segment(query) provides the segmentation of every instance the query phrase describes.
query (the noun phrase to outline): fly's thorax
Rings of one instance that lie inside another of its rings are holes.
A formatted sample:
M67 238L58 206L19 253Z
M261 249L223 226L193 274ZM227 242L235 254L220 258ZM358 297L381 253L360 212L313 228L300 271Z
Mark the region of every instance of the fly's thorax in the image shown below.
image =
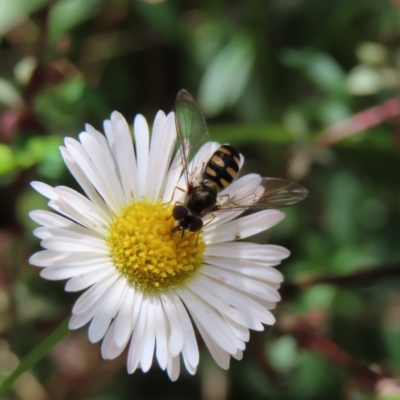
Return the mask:
M236 178L240 168L240 156L238 151L233 146L227 145L221 145L214 153L205 168L203 176L204 181L212 181L219 187L218 191L227 187Z
M201 217L212 211L214 209L217 202L217 191L215 191L215 184L211 181L209 186L205 180L201 186L193 187L189 195L187 196L185 204L189 211L194 215L198 217Z

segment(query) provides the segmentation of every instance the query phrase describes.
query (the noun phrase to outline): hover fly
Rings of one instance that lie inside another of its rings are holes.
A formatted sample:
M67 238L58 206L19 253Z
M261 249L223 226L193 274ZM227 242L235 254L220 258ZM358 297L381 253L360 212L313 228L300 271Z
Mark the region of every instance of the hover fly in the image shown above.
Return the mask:
M295 204L304 199L308 193L307 189L293 182L277 178L263 178L254 174L245 181L243 187L239 187L232 195L223 191L236 179L241 167L241 154L232 146L225 144L216 149L207 162L196 163L196 155L210 139L204 117L199 107L187 90L181 89L177 95L175 107L175 118L186 185L186 193L184 202L175 204L172 215L176 222L176 226L172 228L172 232L182 231L182 238L185 230L196 232L202 229L204 217L212 213L219 211L278 208Z

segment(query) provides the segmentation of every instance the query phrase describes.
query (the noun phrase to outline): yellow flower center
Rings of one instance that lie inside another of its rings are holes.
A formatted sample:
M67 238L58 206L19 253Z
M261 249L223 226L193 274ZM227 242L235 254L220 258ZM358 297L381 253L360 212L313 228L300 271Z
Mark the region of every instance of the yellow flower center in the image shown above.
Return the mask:
M202 233L194 233L186 231L182 238L181 231L172 234L171 230L175 225L175 220L171 217L173 205L164 205L160 202L153 203L142 201L123 207L122 213L111 225L108 238L112 256L115 265L132 285L148 293L158 293L179 286L193 276L203 263L203 256L206 246L202 239Z

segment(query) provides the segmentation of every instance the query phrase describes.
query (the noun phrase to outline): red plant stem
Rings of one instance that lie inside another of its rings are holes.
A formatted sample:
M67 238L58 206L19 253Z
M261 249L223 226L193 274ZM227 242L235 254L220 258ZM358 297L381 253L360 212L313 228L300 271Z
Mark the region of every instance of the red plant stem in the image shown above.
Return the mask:
M400 97L395 97L379 105L369 108L357 114L346 120L336 124L328 128L319 135L317 139L317 144L322 147L328 147L344 139L362 131L364 131L385 121L400 116Z
M296 339L300 347L315 351L321 354L329 360L344 368L353 374L357 382L357 386L362 386L374 392L375 384L383 377L381 375L367 366L354 359L354 358L326 337L316 331L310 323L306 319L301 319L295 324L290 332Z
M388 266L378 267L368 270L362 270L350 275L342 276L328 276L295 282L284 283L281 289L284 298L287 295L295 294L311 286L318 284L351 285L358 284L370 281L376 281L376 279L387 279L391 277L400 277L400 264L394 264Z

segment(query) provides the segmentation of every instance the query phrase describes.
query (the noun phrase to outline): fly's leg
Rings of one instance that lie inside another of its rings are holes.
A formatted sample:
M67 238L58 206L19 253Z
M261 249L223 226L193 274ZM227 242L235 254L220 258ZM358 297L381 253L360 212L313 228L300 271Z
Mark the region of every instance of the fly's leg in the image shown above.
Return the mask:
M211 214L212 218L208 221L202 226L204 227L211 223L216 217L216 216L212 211Z
M188 191L178 186L177 185L174 189L174 190L170 199L170 200L165 203L161 203L164 205L170 204L172 201L175 195L175 191L178 190L184 193L188 193L186 192Z

